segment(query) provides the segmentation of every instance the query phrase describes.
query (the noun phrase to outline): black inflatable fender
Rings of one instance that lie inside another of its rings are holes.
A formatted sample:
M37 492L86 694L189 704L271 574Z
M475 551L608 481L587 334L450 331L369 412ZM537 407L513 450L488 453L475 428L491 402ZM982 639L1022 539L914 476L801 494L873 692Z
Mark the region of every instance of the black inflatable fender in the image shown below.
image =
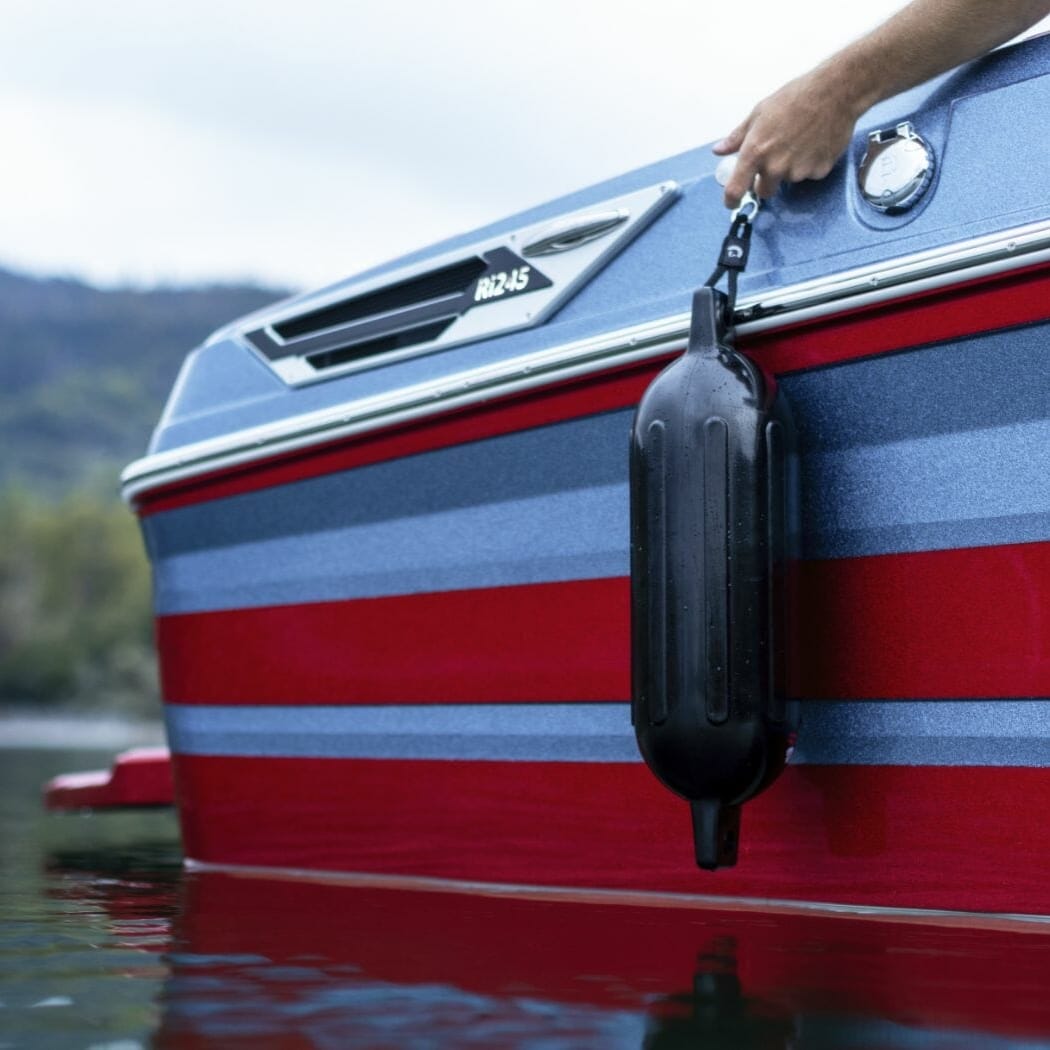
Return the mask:
M797 727L797 705L786 698L786 657L789 645L790 563L795 553L798 472L794 430L785 398L754 364L731 347L724 295L706 286L695 293L688 350L654 379L637 407L631 438L632 719L643 758L663 784L691 803L697 864L707 870L736 863L741 805L771 784L783 767Z

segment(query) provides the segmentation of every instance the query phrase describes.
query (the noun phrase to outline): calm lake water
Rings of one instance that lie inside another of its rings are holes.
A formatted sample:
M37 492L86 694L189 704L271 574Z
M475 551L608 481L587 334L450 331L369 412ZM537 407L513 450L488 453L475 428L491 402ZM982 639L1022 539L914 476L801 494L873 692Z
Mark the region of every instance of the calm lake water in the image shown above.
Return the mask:
M175 818L167 811L95 815L46 815L39 805L39 783L57 772L107 764L107 753L6 749L0 757L0 1047L131 1049L138 1047L599 1048L794 1047L1030 1048L1050 1046L1050 932L960 928L839 918L738 914L397 891L345 885L182 872Z

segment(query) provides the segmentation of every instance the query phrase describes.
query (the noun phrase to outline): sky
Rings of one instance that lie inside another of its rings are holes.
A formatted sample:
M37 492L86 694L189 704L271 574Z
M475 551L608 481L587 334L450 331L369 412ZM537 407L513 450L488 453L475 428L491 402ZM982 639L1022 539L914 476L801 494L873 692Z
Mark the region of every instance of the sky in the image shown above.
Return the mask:
M678 0L620 3L609 0L400 0L396 3L356 0L32 0L5 0L0 38L0 266L39 274L73 276L104 286L251 280L295 289L321 285L615 174L717 139L739 121L760 98L892 14L901 0L721 3Z

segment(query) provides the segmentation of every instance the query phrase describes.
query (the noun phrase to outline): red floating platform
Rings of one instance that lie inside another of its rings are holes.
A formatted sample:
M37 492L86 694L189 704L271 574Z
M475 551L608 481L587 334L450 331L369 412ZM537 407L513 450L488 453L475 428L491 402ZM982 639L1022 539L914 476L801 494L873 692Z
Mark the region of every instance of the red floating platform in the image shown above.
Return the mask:
M54 810L131 808L170 805L174 804L174 787L169 750L165 748L139 748L126 751L116 756L111 769L61 774L44 785L44 800L47 809Z

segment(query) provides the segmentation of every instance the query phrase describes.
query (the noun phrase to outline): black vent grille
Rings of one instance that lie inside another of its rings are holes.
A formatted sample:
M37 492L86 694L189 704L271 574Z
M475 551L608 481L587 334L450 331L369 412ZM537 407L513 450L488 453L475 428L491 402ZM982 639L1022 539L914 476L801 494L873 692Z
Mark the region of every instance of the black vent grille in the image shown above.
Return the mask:
M307 364L313 373L340 366L356 365L416 346L423 348L439 339L465 312L553 285L549 278L509 249L501 246L398 282L246 332L245 339L274 364L290 359Z
M379 315L399 311L451 296L461 295L480 276L486 271L488 264L481 257L472 257L457 263L305 314L273 325L273 330L284 340L296 339L332 328L339 327Z

